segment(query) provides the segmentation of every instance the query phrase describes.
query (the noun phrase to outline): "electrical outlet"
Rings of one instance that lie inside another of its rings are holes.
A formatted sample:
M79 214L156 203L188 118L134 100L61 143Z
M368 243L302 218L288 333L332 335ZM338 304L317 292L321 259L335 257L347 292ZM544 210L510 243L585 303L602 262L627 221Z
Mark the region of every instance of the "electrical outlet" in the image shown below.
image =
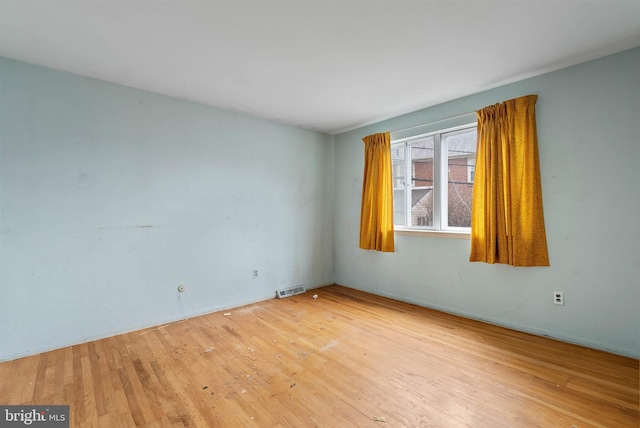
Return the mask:
M259 275L258 270L253 270L253 278L258 278Z
M562 291L554 291L553 294L553 303L557 305L564 305L564 296Z

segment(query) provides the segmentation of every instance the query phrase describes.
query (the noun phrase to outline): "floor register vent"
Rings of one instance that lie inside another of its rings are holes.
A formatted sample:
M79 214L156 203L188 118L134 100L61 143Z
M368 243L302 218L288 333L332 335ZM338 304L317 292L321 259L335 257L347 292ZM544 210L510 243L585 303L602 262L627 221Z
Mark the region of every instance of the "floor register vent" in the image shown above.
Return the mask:
M284 298L289 297L295 295L302 294L306 292L305 287L301 285L297 285L297 286L287 288L279 290L276 293L278 298Z

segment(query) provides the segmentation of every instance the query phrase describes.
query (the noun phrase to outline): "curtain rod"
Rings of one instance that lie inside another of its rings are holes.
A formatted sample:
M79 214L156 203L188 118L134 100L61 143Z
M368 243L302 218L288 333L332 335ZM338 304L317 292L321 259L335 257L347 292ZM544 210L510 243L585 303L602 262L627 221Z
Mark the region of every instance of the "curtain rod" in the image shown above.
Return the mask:
M476 111L471 111L473 112L469 112L450 117L423 124L395 130L391 131L389 133L393 133L410 130L435 124L456 119L476 113Z

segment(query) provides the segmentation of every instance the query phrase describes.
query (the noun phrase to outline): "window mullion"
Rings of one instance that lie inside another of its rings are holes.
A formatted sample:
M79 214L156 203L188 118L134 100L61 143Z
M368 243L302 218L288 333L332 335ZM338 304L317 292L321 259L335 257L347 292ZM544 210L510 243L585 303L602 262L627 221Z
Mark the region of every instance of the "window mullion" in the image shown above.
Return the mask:
M441 198L441 188L440 184L441 178L441 141L440 134L436 134L434 137L434 160L433 165L434 171L433 178L434 176L433 189L433 225L436 230L441 230L442 211L440 202Z
M439 163L441 166L439 178L439 186L440 191L439 206L439 211L441 214L440 229L443 230L448 228L448 196L449 166L447 139L445 138L440 138L440 145L439 143L440 150Z
M404 147L405 153L404 152L405 166L405 223L406 227L412 227L411 220L411 207L411 197L413 181L413 177L411 175L411 165L412 163L410 145L409 140L404 143Z

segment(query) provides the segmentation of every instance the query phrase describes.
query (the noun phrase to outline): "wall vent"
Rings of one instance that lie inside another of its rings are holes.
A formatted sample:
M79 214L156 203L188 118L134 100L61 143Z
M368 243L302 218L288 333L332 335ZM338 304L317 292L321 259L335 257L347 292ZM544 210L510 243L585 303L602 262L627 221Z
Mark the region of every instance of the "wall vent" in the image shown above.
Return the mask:
M302 294L306 292L305 287L301 285L296 286L283 289L277 291L276 294L278 298L284 298L289 297L295 295Z

